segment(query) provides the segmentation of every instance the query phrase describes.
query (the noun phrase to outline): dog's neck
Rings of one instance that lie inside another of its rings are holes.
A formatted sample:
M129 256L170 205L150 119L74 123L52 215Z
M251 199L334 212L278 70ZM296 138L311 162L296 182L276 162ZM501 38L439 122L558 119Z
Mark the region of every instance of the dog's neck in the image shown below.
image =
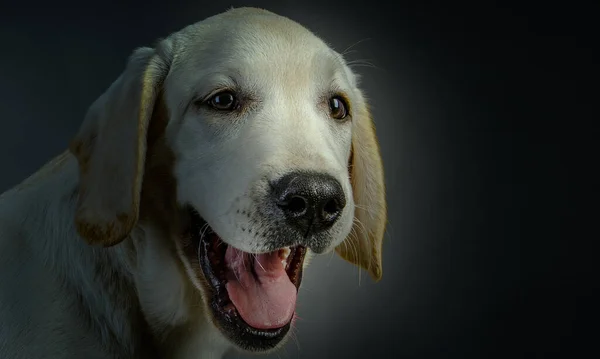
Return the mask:
M177 236L166 230L167 227L148 222L142 221L140 225L132 234L132 242L135 249L135 267L133 271L140 305L152 332L164 353L169 353L165 358L186 359L199 358L220 359L231 346L212 323L203 302L199 290L193 286L181 260L179 260L176 246Z
M149 346L145 323L136 299L136 292L127 257L131 255L126 243L110 248L101 248L88 245L75 231L74 220L78 187L77 164L73 156L66 152L52 160L33 175L11 190L2 195L3 202L10 203L11 217L22 219L23 237L31 251L32 259L46 270L45 274L61 285L50 293L57 298L42 298L47 301L52 300L68 303L64 311L66 316L77 318L84 332L80 333L65 333L65 336L95 336L102 348L106 348L113 357L120 358L153 357L154 350L146 351Z
M179 358L221 358L229 346L202 314L201 303L197 293L186 280L174 251L173 242L161 232L164 228L145 218L128 239L117 245L109 248L90 246L76 232L74 222L78 186L77 163L71 154L64 152L22 183L2 195L2 201L13 205L9 209L23 219L22 227L27 233L25 237L28 246L37 247L33 254L35 258L61 286L60 291L52 292L57 298L43 298L68 303L65 315L75 317L84 328L85 333L66 333L66 335L92 335L111 358L142 358L146 359Z

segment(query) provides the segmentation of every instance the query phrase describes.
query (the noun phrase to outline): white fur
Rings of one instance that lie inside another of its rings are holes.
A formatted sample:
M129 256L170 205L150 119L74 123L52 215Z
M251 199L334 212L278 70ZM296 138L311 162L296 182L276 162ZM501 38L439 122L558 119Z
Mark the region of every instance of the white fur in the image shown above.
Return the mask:
M260 10L244 8L232 10L190 26L162 41L162 51L169 56L163 94L169 115L165 138L176 159L173 175L177 182L177 201L179 205L191 204L226 242L245 251L259 252L264 250L261 240L240 230L252 226L246 216L236 214L238 210L251 211L267 187L266 181L293 169L313 170L330 174L342 184L347 200L343 215L332 230L330 250L340 244L349 233L352 225L354 206L348 170L353 125L338 123L329 117L322 96L333 89L342 91L359 104L363 102L354 76L339 55L306 29L288 19ZM78 210L87 218L100 216L108 221L110 213L78 207L79 171L77 160L67 151L23 183L0 196L0 357L4 359L35 358L173 358L219 358L232 346L213 325L203 304L201 285L189 276L191 269L180 254L176 238L170 239L157 224L139 221L125 240L107 248L87 244L76 231L75 215ZM190 105L196 97L205 95L231 81L256 95L256 103L239 117L216 116ZM128 146L136 132L123 131L107 153L133 163ZM117 191L114 198L96 197L89 199L91 205L104 201L122 209L129 205L131 199ZM116 186L131 174L118 172L104 186ZM105 177L108 169L102 167L94 174ZM93 106L105 106L112 97L107 97ZM97 124L87 121L81 131ZM137 53L153 52L144 48Z

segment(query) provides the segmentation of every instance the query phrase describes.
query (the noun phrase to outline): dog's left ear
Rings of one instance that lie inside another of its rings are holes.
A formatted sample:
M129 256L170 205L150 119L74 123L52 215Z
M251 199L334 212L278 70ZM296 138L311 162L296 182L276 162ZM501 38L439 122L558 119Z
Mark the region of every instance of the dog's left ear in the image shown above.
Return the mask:
M70 150L78 160L79 168L79 181L77 209L75 215L75 222L78 233L89 243L110 246L118 243L127 237L138 220L142 181L144 173L147 145L147 133L157 97L170 66L171 60L171 45L167 40L163 40L156 49L145 47L137 49L130 57L125 69L116 81L91 105L77 134L70 144Z
M366 102L361 95L354 105L355 109L352 120L352 149L349 164L349 169L355 205L354 223L350 235L336 249L337 253L346 260L366 270L375 281L379 281L382 276L382 244L387 222L387 211L383 167L373 121Z

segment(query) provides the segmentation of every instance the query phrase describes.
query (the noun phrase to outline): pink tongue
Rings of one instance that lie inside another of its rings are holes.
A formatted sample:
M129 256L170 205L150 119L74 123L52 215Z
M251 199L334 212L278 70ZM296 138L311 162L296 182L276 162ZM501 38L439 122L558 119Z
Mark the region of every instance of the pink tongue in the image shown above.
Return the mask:
M230 299L235 306L242 319L249 325L257 329L272 329L282 327L290 321L295 310L297 290L294 284L290 281L277 251L264 254L256 255L256 258L249 254L228 246L225 256L225 263L228 269L228 280L226 287Z

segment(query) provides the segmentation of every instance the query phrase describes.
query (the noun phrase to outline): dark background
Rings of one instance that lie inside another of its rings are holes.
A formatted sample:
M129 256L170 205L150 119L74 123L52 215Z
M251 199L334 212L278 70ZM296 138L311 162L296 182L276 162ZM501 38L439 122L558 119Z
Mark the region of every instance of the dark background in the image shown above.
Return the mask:
M583 126L593 118L587 105L598 97L585 86L593 83L590 69L599 64L590 47L594 41L579 35L591 32L595 18L590 7L525 3L471 4L420 2L274 1L255 2L152 1L115 3L97 2L72 4L24 2L1 5L0 14L0 192L16 184L66 147L92 101L119 75L131 50L232 6L257 5L299 21L341 51L354 44L349 60L366 60L376 67L356 67L373 108L386 170L390 221L384 247L384 280L374 285L365 273L361 275L352 267L333 255L317 259L309 269L301 291L296 340L270 358L541 358L560 354L564 358L589 357L599 333L591 298L599 280L592 276L593 252L584 248L582 239L595 238L583 231L585 221L597 222L597 210L578 214L571 203L576 190L591 181L587 171L598 163L583 160L595 147L595 136ZM232 352L230 358L245 357Z

